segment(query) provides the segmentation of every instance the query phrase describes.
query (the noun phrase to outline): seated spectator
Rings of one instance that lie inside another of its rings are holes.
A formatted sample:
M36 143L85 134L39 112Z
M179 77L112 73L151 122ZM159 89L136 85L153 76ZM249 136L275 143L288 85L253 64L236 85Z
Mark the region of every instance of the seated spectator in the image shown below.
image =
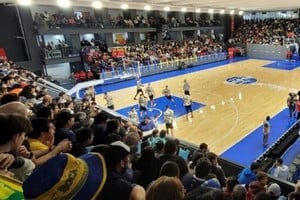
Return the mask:
M156 157L155 159L154 150L150 147L145 147L141 152L141 156L136 162L133 167L134 173L134 182L144 187L145 188L147 188L148 184L155 180L159 177L160 165L159 161Z
M76 138L77 140L75 144L73 145L70 153L76 157L78 157L88 152L87 148L86 147L92 144L93 136L92 130L88 128L82 128L77 131Z
M51 107L47 106L46 107L42 107L37 110L36 113L36 117L39 118L44 118L52 120L54 120L54 117L53 112Z
M107 180L101 192L97 198L103 200L118 200L129 199L136 200L145 198L145 190L140 186L129 182L122 177L122 173L129 167L130 163L129 154L130 156L130 149L127 145L120 141L118 141L111 144L109 148L105 159L108 171L108 175Z
M146 197L147 200L159 200L157 199L166 200L183 200L184 196L184 188L182 184L178 178L176 177L161 176L160 178L159 178L150 185L147 190Z
M199 149L195 150L193 153L193 159L195 157L197 153L202 153L207 154L205 153L209 152L208 145L206 143L202 143L199 145Z
M218 157L215 153L211 152L208 152L206 155L207 157L210 161L212 165L211 168L211 172L209 172L216 175L218 179L221 184L222 187L225 187L226 185L226 178L223 170L219 164L218 163Z
M189 192L191 193L186 194L184 200L200 200L204 199L214 200L226 200L226 199L222 191L218 189L216 189L209 187L199 187Z
M226 186L224 190L224 194L225 194L227 199L230 199L231 197L232 191L233 193L233 188L240 183L238 181L236 177L237 176L231 176L227 178L226 181Z
M281 194L281 190L280 186L276 183L273 183L269 185L267 189L267 193L271 196L272 200L286 200L286 197L282 196Z
M70 112L66 111L60 111L62 112L58 113L55 124L56 129L55 134L54 146L55 145L56 145L60 142L65 139L67 139L73 143L77 142L76 141L76 136L74 132L70 129L73 127L75 118L74 117Z
M162 155L163 155L164 143L163 141L158 141L154 149L155 151L155 157L158 158Z
M258 171L256 175L256 180L249 183L249 187L247 193L247 199L250 200L254 199L254 196L260 192L266 192L266 186L268 181L268 177L267 174L261 171Z
M188 171L187 164L183 158L177 155L176 156L177 148L178 148L176 143L175 140L168 140L165 144L164 151L163 155L159 158L162 164L166 162L167 161L173 161L177 163L179 167L180 171L180 180Z
M31 113L30 111L29 113L29 110L27 106L20 102L10 102L4 105L0 106L0 113L3 113L7 114L16 113L21 115L25 117L29 117Z
M49 119L43 118L34 118L36 119L32 119L31 123L33 128L33 130L26 135L28 136L27 140L29 143L29 147L33 154L35 155L36 161L35 161L37 166L41 166L43 164L51 158L63 152L69 152L72 147L72 146L71 142L67 140L63 140L56 146L54 146L54 138L55 128L51 121Z
M161 166L159 176L164 176L175 177L179 177L180 173L180 170L178 164L172 161L168 161L166 162Z
M200 159L197 163L194 174L189 173L185 174L181 180L185 188L187 193L198 187L201 187L204 182L205 182L207 177L211 170L211 162L206 158L200 158Z
M1 174L0 178L0 182L2 182L1 180L6 177L9 180L16 182L13 177L11 173L6 173L7 170L12 168L19 171L18 177L22 179L27 177L34 169L34 165L30 160L31 154L30 152L23 148L23 153L19 152L20 155L17 160L13 155L6 152L18 152L22 148L22 144L24 140L26 133L31 132L32 128L30 121L26 117L15 114L0 114L0 130L1 134L0 141L0 174ZM4 190L3 185L0 185L0 191ZM29 166L29 162L31 162L31 168L27 168ZM20 182L16 185L20 186ZM24 166L25 167L28 169L24 170Z
M1 102L0 104L3 105L7 103L16 101L17 103L19 100L19 96L17 94L13 93L6 93L8 94L4 94L1 98Z
M90 153L82 156L78 159L69 154L62 154L54 157L47 162L35 171L23 184L24 195L25 199L53 199L54 195L58 199L75 199L95 199L101 191L102 187L106 180L107 175L105 162L102 156L96 153ZM58 185L59 187L54 187Z
M232 189L231 200L245 200L246 198L246 196L247 192L245 187L241 185L237 184L239 185L234 186L233 191Z
M152 147L153 148L155 148L156 144L159 140L159 135L158 137L159 130L158 129L154 129L152 132L152 136L148 138L148 141Z

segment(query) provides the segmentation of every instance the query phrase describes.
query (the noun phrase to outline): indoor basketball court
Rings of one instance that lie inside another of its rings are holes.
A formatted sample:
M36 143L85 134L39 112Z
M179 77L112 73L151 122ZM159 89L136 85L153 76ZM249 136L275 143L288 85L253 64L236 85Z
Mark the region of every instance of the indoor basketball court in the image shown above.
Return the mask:
M194 110L194 118L186 119L185 113L176 117L175 137L179 138L192 143L197 144L205 142L209 145L210 149L220 155L229 148L259 127L267 115L274 117L286 107L286 101L289 92L298 92L297 86L300 81L300 72L298 68L291 69L270 67L273 61L250 59L239 61L223 65L215 62L215 66L201 71L201 66L197 66L200 71L191 73L185 72L185 74L160 80L151 80L151 77L145 77L142 81L145 85L150 81L156 93L156 99L164 97L163 106L158 106L162 108L166 105L171 103L163 96L162 91L167 84L175 97L181 98L183 94L183 80L187 79L191 87L190 93L194 102L203 105ZM136 91L136 86L125 88L108 92L113 97L116 111L129 107L135 106L138 103L132 99ZM99 94L97 97L98 104L104 105L103 94ZM261 145L262 137L258 137L256 142ZM182 104L176 105L176 108L180 107L184 109ZM287 112L287 116L285 124L289 121ZM164 128L164 124L160 124L160 128ZM165 111L161 109L161 112Z

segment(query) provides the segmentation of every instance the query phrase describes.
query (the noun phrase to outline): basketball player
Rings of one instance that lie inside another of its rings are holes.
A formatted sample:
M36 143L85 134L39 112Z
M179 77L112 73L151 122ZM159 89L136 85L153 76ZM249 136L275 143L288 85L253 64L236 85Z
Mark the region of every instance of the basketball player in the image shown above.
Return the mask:
M145 92L148 96L150 101L150 106L151 108L155 106L154 99L155 92L152 86L151 87L151 83L149 83L145 90Z
M184 94L190 95L190 86L186 79L184 79L184 85L183 86Z
M191 114L191 118L193 118L192 102L192 100L190 96L186 90L185 93L183 97L184 105L186 112L186 118L188 121L188 116L190 112Z
M141 81L140 77L137 77L137 91L134 97L134 100L138 100L136 98L139 93L140 93L145 97L144 93L142 89L143 85L141 82Z
M172 98L171 91L168 87L168 85L166 85L165 88L162 93L164 94L166 98L170 100L174 103L175 103L174 99Z
M164 113L164 120L166 128L167 134L169 134L170 133L172 137L173 135L173 123L174 115L174 111L170 109L168 105L167 104L166 109Z
M111 96L107 94L107 92L104 93L104 98L106 102L106 104L104 105L108 106L106 107L112 110L114 109L113 98Z
M139 104L140 118L141 116L141 118L145 116L145 114L147 111L147 99L142 95L144 94L140 94L140 96L138 100Z
M139 121L138 115L134 107L131 107L131 109L128 113L129 118L138 123Z

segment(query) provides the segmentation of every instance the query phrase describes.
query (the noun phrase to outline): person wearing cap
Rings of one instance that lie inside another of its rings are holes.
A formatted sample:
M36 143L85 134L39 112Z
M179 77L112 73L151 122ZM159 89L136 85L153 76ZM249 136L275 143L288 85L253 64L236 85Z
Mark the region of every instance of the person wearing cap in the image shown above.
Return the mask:
M124 179L122 175L130 166L130 149L127 145L120 141L116 141L111 144L106 154L106 158L105 158L108 171L108 177L103 189L97 199L106 200L122 200L126 199L135 200L145 200L145 190L141 186L131 183Z
M105 161L101 154L97 153L89 153L77 158L76 158L70 154L63 154L53 157L31 174L23 183L24 199L35 199L39 200L48 199L74 199L72 200L90 199L94 200L102 190L107 177L107 173Z
M272 199L275 200L286 200L287 198L281 195L281 190L280 186L277 183L273 183L269 185L267 189L267 193L269 193Z

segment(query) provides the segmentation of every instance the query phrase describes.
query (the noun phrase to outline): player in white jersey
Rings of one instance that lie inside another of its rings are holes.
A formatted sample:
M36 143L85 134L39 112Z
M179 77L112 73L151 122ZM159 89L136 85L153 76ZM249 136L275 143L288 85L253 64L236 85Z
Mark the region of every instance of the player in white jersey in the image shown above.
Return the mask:
M138 100L136 98L140 92L144 97L145 97L144 93L142 89L143 85L144 86L141 81L140 77L137 77L137 89L136 93L134 97L134 100Z
M186 79L184 79L183 90L184 90L184 94L190 95L190 86Z
M166 96L165 97L175 103L174 99L172 97L171 91L168 86L167 84L165 87L165 88L162 93Z
M146 86L145 92L148 96L150 101L150 106L151 108L155 106L154 99L155 92L152 86L151 87L151 83L148 83L147 88Z
M114 108L113 99L109 94L108 96L107 92L104 93L104 98L106 102L106 104L104 105L108 106L106 107L113 110Z
M186 117L188 121L188 116L190 112L191 114L191 118L193 118L192 102L192 100L189 94L187 93L189 92L185 92L184 96L183 97L183 101L186 112Z
M166 128L166 129L168 135L170 133L172 137L173 135L173 125L174 115L174 111L172 109L171 110L167 104L166 109L164 113L164 120Z
M129 118L138 123L139 121L138 115L134 107L132 107L130 111L128 113Z
M138 100L139 104L140 117L144 117L144 116L147 111L147 99L142 95L144 94L140 94L140 96Z

